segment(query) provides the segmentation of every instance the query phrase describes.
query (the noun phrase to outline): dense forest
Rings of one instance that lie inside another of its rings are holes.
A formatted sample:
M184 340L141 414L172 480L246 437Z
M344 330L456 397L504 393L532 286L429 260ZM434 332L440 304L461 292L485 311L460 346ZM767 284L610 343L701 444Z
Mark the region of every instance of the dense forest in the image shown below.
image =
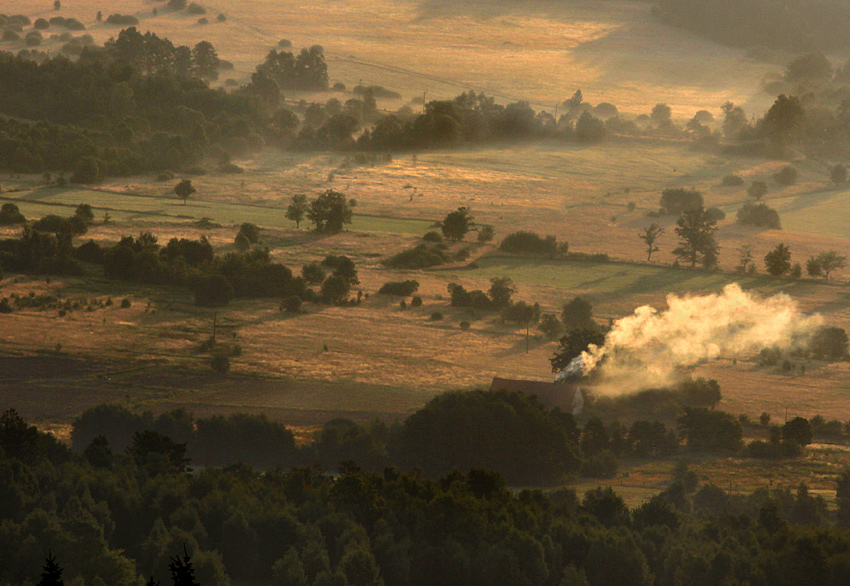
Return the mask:
M388 467L371 472L348 460L332 475L310 467L255 469L244 463L187 472L186 445L152 430L135 431L125 451L114 454L103 434L89 440L77 434L98 416L93 412L76 423L74 452L7 410L0 419L0 584L35 583L45 566L62 568L67 584L131 585L147 580L166 582L170 561L189 558L200 586L260 583L286 585L451 585L455 584L561 586L740 584L790 586L816 584L839 586L850 580L850 471L837 477L838 514L829 512L822 497L811 494L805 485L760 490L748 495L733 495L700 479L684 463L676 467L665 491L632 509L611 488L599 488L578 496L573 490L508 490L501 474L477 468L453 470L434 476ZM238 441L249 417L198 419L197 434L214 443L226 431ZM187 428L185 413L142 420L174 435ZM291 440L277 435L280 451L293 450ZM269 433L268 422L256 428L256 437ZM238 450L222 452L238 459Z

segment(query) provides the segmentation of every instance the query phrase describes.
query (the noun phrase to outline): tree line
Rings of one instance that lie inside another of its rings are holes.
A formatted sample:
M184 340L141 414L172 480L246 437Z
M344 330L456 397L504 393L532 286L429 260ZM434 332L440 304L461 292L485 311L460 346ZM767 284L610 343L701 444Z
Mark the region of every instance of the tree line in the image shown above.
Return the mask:
M11 585L58 577L71 583L150 584L187 577L200 586L228 586L232 581L311 585L428 586L443 584L625 586L732 583L839 586L850 578L850 471L835 477L837 511L829 511L823 497L812 494L804 484L733 495L699 477L683 463L677 466L660 493L632 509L610 488L595 488L581 495L572 490L508 490L501 474L477 468L450 471L435 478L391 468L369 472L349 462L334 477L314 468L258 470L244 464L221 468L208 467L189 475L168 463L173 446L142 433L131 451L106 463L91 449L79 456L9 411L0 416L0 520L1 580Z

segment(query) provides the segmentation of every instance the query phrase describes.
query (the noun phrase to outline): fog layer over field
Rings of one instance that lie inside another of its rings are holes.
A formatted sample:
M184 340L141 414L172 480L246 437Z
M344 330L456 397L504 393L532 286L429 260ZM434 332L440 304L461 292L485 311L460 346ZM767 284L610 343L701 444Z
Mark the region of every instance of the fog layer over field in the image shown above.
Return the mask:
M676 383L687 368L724 355L734 356L767 347L790 349L804 345L822 322L820 315L807 316L802 314L793 300L785 294L764 298L742 290L738 284L729 284L720 293L700 296L667 296L668 309L661 312L650 306L639 307L631 315L616 321L601 347L593 345L569 365L564 373L587 374L599 366L603 379L602 392L625 393Z

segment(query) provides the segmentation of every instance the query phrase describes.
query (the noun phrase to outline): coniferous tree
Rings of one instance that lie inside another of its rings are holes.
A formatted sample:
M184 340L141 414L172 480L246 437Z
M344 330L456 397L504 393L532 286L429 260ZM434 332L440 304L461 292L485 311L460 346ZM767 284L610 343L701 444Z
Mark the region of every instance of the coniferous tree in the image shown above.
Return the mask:
M64 586L64 582L62 578L63 568L60 567L52 553L48 553L43 570L42 574L37 586Z
M171 562L168 567L171 573L174 586L201 586L195 581L194 568L191 558L188 554L184 544L184 554L182 557L178 555L171 558Z

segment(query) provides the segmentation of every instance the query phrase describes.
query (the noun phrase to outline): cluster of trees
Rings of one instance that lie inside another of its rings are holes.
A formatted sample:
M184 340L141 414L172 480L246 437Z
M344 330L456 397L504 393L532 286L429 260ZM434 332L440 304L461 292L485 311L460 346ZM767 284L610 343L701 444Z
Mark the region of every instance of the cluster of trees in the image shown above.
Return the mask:
M773 276L788 276L799 279L802 275L802 267L800 263L792 263L790 247L780 242L776 247L767 253L764 258L765 267L768 273ZM807 274L811 277L822 277L827 280L833 271L844 268L846 257L834 251L828 251L809 258L805 266ZM747 267L750 273L755 271L752 262L752 253L750 247L746 246L739 249L740 258L738 269L743 271L743 267Z
M7 53L0 53L0 77L8 81L0 86L0 113L37 122L33 124L4 116L0 122L0 167L27 174L54 170L72 174L82 165L88 165L87 172L76 175L79 181L96 181L107 176L120 176L194 166L205 153L238 152L265 144L262 135L267 123L245 95L211 90L205 82L216 77L221 63L212 44L202 41L193 48L178 46L152 33L143 34L129 27L102 48L85 46L75 61L59 56L37 62Z
M822 497L811 495L805 485L733 495L710 483L703 483L686 465L678 465L666 489L633 510L611 488L591 490L580 496L570 489L507 491L503 475L481 469L449 470L432 479L392 468L371 472L346 463L336 478L308 468L259 472L244 464L186 474L176 466L151 466L152 461L166 462L175 446L150 434L138 433L128 453L106 460L98 459L94 441L78 456L10 411L0 417L0 475L2 529L0 579L11 584L32 583L42 576L120 586L161 581L171 572L175 584L226 586L231 583L320 584L408 586L458 584L671 586L684 583L775 583L789 586L845 584L850 566L850 472L842 473L836 480L838 511L831 514ZM538 440L544 452L560 444L567 428L554 414L543 420L514 398L511 405L540 428ZM495 447L511 461L530 447L512 439L517 433L501 410L487 421L504 432ZM458 426L437 427L433 414L424 410L408 436L414 443L418 433L458 431ZM585 427L587 449L607 445L596 422ZM443 398L455 419L465 417L455 395ZM427 445L441 438L441 433L428 434ZM472 418L470 429L487 430Z
M352 223L353 209L356 201L347 199L343 193L328 188L313 201L308 202L306 196L302 194L294 195L285 212L286 218L296 222L296 228L300 228L300 222L306 219L313 223L316 231L333 234L341 232L345 225Z

